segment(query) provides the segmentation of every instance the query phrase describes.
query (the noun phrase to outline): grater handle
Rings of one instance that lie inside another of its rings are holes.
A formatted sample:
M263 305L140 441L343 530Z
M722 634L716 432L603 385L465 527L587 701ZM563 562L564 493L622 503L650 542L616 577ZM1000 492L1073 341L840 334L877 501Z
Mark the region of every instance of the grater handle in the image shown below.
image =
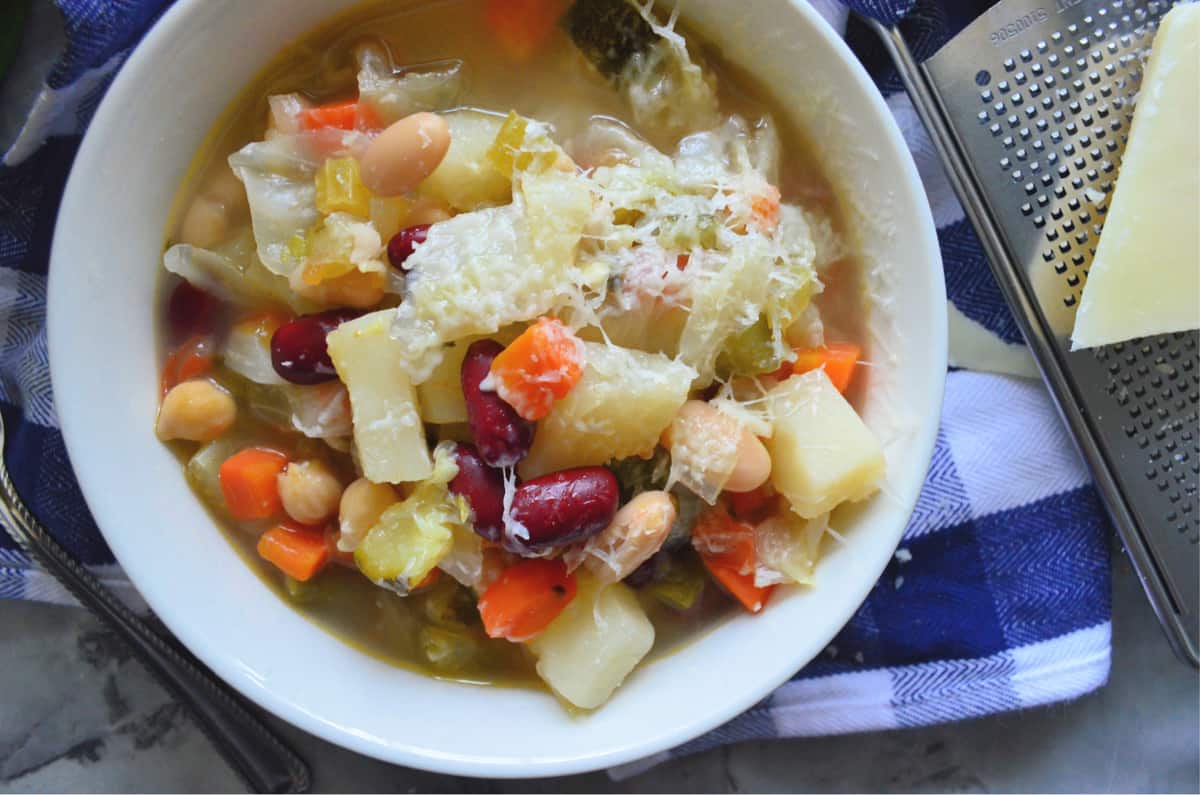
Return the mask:
M1000 232L953 131L939 97L897 27L890 27L862 14L859 18L875 32L894 64L904 86L943 163L950 182L982 244L987 261L1042 374L1060 414L1092 474L1103 501L1173 651L1189 665L1200 669L1200 652L1194 630L1178 609L1164 574L1159 569L1122 492L1069 383L1060 375L1064 365L1048 331L1033 320L1041 316L1032 300L1003 269L1010 261ZM1058 368L1047 367L1045 362L1057 362Z

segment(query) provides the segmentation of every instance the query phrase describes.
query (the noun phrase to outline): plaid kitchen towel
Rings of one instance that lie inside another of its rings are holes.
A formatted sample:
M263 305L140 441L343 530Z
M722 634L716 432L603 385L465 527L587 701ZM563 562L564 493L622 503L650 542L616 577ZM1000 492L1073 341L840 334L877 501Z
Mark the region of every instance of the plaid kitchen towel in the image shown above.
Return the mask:
M881 87L915 155L937 223L949 290L953 368L948 377L944 415L927 481L899 552L861 609L824 654L753 710L671 755L744 739L839 733L948 721L1075 697L1105 683L1110 653L1109 530L1087 476L1035 372L974 236L898 81L848 8L905 25L923 57L931 52L957 22L939 6L900 0L812 0L832 23L843 28ZM0 403L9 432L7 458L16 486L65 546L115 588L133 594L88 514L70 469L57 425L47 370L45 311L47 259L61 191L85 125L114 73L169 0L55 0L61 19L62 53L40 82L0 166ZM65 593L0 533L0 596L69 602ZM45 41L27 35L0 98L19 93L15 73ZM30 26L44 24L51 0L35 0ZM945 3L960 15L970 3Z

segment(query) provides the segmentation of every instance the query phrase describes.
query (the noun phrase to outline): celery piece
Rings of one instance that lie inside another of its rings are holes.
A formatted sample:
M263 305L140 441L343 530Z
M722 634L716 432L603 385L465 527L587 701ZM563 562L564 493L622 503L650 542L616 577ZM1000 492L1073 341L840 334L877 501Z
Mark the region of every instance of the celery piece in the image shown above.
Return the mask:
M464 631L444 628L439 626L425 625L419 630L419 642L422 654L428 662L436 668L444 670L458 670L464 667L477 652L477 642L471 635Z
M617 478L620 491L621 505L626 503L642 492L664 488L667 482L670 468L670 455L661 445L656 447L652 456L648 458L633 456L614 461L608 466Z
M717 370L724 375L756 375L775 371L781 366L782 362L769 325L765 316L760 316L757 322L728 340L718 358Z
M353 156L327 159L317 171L315 177L315 200L318 211L325 215L340 212L346 212L361 218L369 218L371 214L371 193L362 181L357 160Z
M666 572L660 579L647 586L645 590L665 605L679 612L685 612L694 606L702 593L705 585L705 576L697 560L689 558L684 560L670 559Z
M298 604L310 604L321 598L322 588L313 581L303 582L285 575L284 589L289 600Z
M422 605L424 615L433 625L451 629L464 627L478 617L474 598L469 591L448 577L442 577L433 587L423 594Z

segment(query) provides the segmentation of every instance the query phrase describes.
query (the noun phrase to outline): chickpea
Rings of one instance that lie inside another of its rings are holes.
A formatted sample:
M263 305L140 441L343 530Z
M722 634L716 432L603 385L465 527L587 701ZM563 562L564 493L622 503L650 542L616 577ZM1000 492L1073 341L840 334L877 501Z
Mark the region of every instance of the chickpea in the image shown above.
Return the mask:
M284 511L297 522L308 525L318 524L336 512L343 492L341 484L335 475L319 460L290 462L277 478L278 491Z
M212 248L225 239L229 226L229 219L227 211L221 203L206 196L200 196L193 200L182 221L179 234L180 242L200 248Z
M677 516L677 510L669 494L663 491L647 491L636 496L618 511L607 528L589 540L585 548L586 557L582 565L603 584L622 580L658 551L668 536Z
M216 171L206 186L203 192L206 197L222 205L230 215L238 215L247 208L248 201L244 185L229 167L222 167Z
M180 439L194 441L210 441L219 437L233 425L237 414L236 404L230 393L209 379L197 379L183 382L172 388L163 398L156 424L156 433L161 440Z
M368 146L361 159L361 179L373 194L384 196L396 196L412 191L438 167L450 146L450 129L445 119L435 113L419 112L396 121L376 137Z
M387 484L374 483L364 478L359 478L350 484L341 495L339 510L339 533L338 548L347 552L353 551L379 519L383 512L398 501L398 497L393 487Z

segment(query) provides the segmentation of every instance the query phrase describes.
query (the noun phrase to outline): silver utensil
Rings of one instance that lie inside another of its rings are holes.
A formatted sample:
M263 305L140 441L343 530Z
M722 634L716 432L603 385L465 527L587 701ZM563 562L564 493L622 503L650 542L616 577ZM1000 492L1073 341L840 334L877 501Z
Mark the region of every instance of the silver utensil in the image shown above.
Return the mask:
M1185 660L1200 667L1200 419L1200 335L1194 331L1140 339L1090 350L1071 351L1069 341L1074 315L1101 231L1128 132L1143 65L1140 55L1150 47L1158 22L1174 3L1166 0L1002 0L972 22L924 63L917 63L901 31L868 20L888 50L986 252L991 268L1067 425L1090 468L1103 501L1173 648Z
M105 588L86 568L73 558L29 511L15 489L3 459L0 455L0 522L21 547L127 643L147 670L151 672L175 699L189 709L197 725L241 777L256 793L308 792L311 782L308 765L247 708L241 699L182 648L172 645ZM0 415L0 454L6 443L5 425Z

